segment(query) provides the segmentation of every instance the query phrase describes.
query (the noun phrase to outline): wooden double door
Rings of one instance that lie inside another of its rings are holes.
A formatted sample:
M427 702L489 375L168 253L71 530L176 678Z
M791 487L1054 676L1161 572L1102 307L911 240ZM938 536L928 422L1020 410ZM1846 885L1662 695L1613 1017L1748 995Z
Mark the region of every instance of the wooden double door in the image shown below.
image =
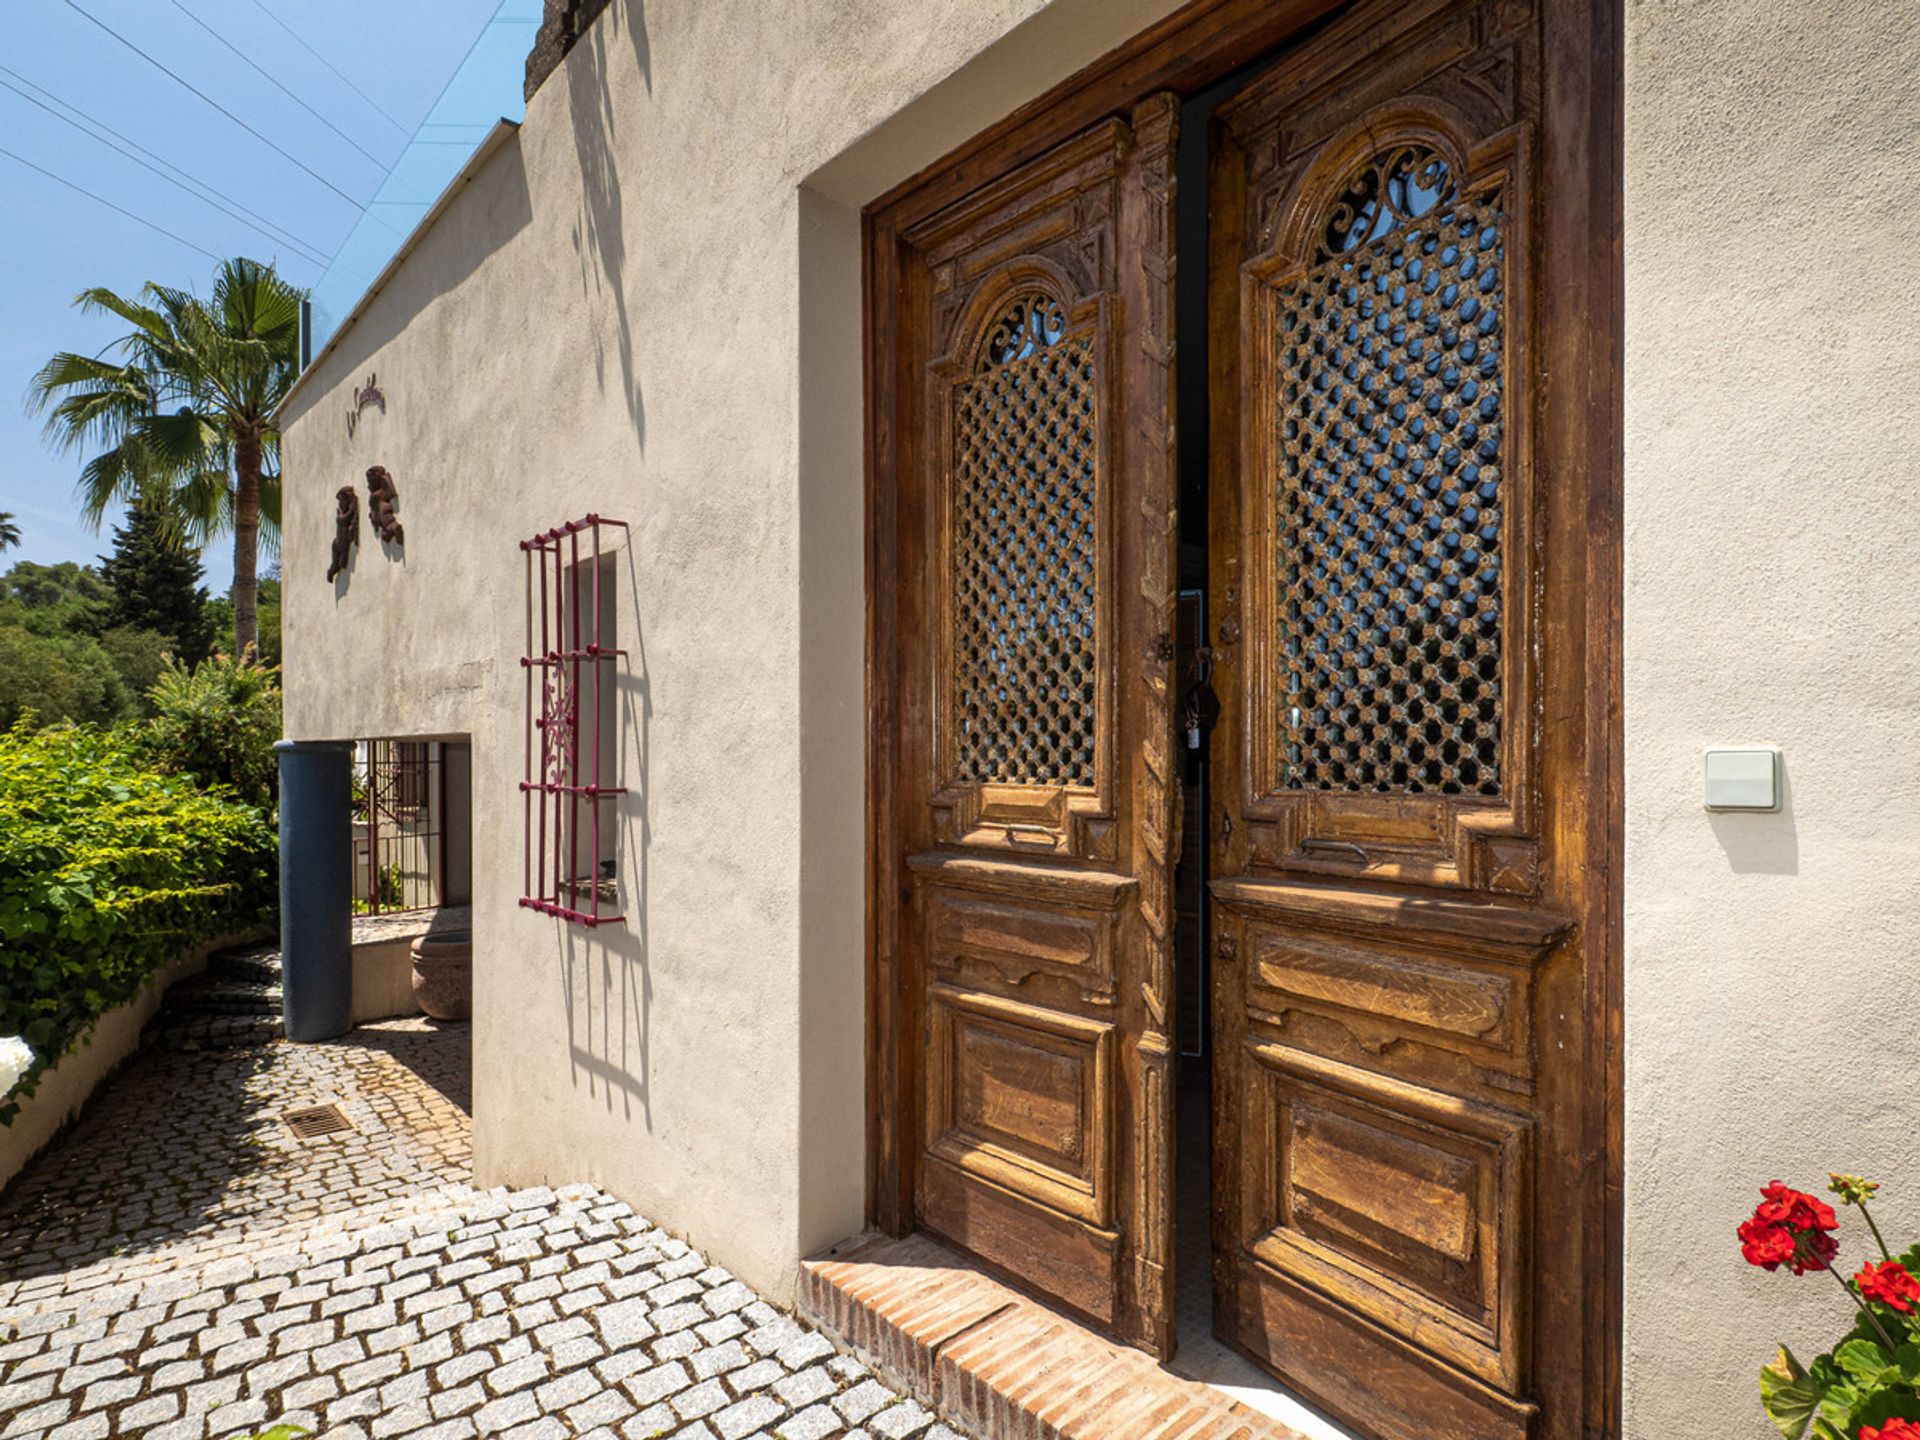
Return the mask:
M1614 1006L1608 957L1614 455L1605 183L1590 113L1566 119L1547 57L1585 33L1594 12L1552 0L1376 0L1330 7L1210 113L1205 175L1177 168L1181 97L1159 90L967 184L869 216L872 391L875 1216L884 1227L929 1230L1135 1345L1172 1353L1175 1223L1210 1226L1216 1332L1364 1433L1421 1440L1606 1434L1611 1412ZM1211 867L1212 1215L1175 1214L1173 981L1172 871L1182 847L1206 847ZM1219 706L1204 834L1178 827L1177 471L1181 447L1205 446L1209 637ZM1207 266L1206 368L1205 432L1176 435L1176 264ZM1207 185L1208 235L1175 235L1176 183Z

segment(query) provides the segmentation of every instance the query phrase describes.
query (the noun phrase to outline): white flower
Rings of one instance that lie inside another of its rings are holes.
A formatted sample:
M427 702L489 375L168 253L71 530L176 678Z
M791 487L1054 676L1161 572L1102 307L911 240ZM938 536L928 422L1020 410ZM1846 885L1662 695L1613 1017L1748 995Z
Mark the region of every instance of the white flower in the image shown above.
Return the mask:
M35 1061L33 1052L23 1039L16 1037L0 1037L0 1100L4 1100Z

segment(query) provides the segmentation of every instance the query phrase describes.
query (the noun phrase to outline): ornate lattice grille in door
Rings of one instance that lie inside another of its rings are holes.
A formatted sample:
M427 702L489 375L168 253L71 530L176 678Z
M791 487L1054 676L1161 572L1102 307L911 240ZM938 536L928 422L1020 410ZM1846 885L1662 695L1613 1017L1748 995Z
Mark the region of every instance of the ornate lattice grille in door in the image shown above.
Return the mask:
M1356 173L1328 220L1316 265L1271 293L1275 373L1283 387L1275 413L1278 618L1285 690L1280 705L1282 784L1290 790L1500 795L1504 217L1500 190L1461 197L1443 159L1409 145L1377 155Z
M1014 298L988 334L976 374L955 388L953 445L954 725L957 779L974 782L1091 788L1095 782L1097 396L1092 345L1085 338L1066 338L1066 317L1056 301L1031 292Z

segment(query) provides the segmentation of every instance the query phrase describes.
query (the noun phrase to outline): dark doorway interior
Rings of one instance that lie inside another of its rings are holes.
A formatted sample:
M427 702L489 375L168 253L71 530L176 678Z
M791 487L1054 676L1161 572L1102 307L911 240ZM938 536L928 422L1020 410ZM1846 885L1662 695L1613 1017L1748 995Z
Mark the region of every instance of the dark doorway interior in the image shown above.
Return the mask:
M1209 132L1213 109L1257 73L1257 68L1235 74L1183 102L1177 163L1177 249L1176 297L1179 559L1178 671L1183 688L1174 723L1181 778L1181 837L1176 868L1176 1030L1179 1060L1179 1106L1176 1119L1176 1343L1190 1355L1212 1338L1211 1145L1211 954L1207 892L1210 733L1212 722L1207 582L1211 447L1209 429Z

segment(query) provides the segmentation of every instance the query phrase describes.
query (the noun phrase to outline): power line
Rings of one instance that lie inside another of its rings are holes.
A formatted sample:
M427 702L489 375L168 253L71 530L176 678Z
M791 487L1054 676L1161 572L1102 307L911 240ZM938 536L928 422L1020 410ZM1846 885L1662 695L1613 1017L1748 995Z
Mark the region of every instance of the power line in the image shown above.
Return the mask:
M449 74L441 89L425 113L429 116L436 110L478 46L494 22L490 21L477 31L460 61ZM363 213L364 218L379 225L390 233L402 238L403 242L405 237L401 232L376 213L375 206L383 204L404 203L407 202L397 202L383 201L379 199L379 191L375 190L375 198L369 200ZM333 259L337 260L353 237L353 234L357 232L357 225L354 231L349 232L347 236L342 239L340 246L334 253ZM264 9L259 0L252 0L256 7ZM401 157L396 157L395 164L396 168L400 158L404 158L406 151L403 150ZM423 120L422 128L431 123L437 123ZM419 141L423 144L444 143L440 142ZM392 168L390 168L388 174L390 179L392 172ZM454 122L436 122L440 123L456 123ZM410 149L413 142L410 138ZM383 179L382 186L387 183ZM329 261L329 269L333 262ZM478 149L477 143L473 148ZM73 0L68 0L69 4Z
M217 262L222 257L147 219L7 149L0 147L0 153L54 181L91 199Z
M363 204L219 103L77 4L75 0L63 0L69 7L126 47L184 87L352 205L359 209Z
M320 248L253 209L238 198L222 191L149 149L136 140L32 80L0 63L0 72L46 97L92 126L116 138L188 183L235 208L272 233L269 237L320 254ZM22 96L32 101L33 96ZM68 117L55 115L64 120Z
M277 236L248 220L238 212L219 202L197 193L181 181L165 173L156 166L102 136L94 134L78 123L38 100L7 80L0 78L0 87L10 91L83 134L110 148L196 199L208 204L276 244L290 244L308 260L324 268L325 260L315 247L310 247L290 236Z
M258 0L250 1L275 24L398 130L404 136L411 138L412 132L315 49L296 32Z
M221 45L281 89L284 94L371 162L385 170L389 164L367 150L337 125L305 101L284 81L273 75L191 11L179 0L168 0L172 5Z

